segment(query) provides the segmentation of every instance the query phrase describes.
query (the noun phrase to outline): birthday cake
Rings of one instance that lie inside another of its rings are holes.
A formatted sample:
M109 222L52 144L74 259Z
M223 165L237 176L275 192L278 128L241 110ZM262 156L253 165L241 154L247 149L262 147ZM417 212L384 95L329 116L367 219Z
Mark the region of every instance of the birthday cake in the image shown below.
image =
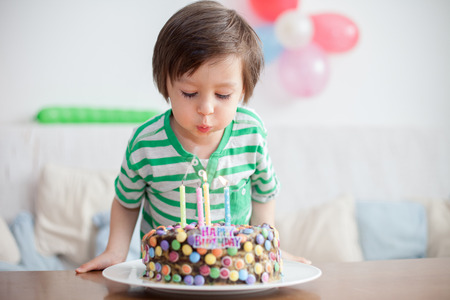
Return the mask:
M239 226L231 225L227 226L223 223L213 224L209 226L198 226L194 223L183 227L177 225L164 227L160 226L146 234L142 240L142 245L143 262L146 266L144 278L154 281L172 284L199 285L251 284L272 282L280 279L282 272L282 261L279 246L280 242L278 231L267 223L260 226L251 226L247 225Z

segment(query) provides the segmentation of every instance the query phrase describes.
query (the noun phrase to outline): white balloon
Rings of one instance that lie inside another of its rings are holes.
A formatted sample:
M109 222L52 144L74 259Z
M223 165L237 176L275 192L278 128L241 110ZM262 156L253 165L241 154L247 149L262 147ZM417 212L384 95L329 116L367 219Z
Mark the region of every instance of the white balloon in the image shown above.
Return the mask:
M297 10L288 10L280 15L275 22L275 33L278 39L282 45L286 48L291 49L300 48L309 44L312 38L314 31L314 27L310 17L302 13Z

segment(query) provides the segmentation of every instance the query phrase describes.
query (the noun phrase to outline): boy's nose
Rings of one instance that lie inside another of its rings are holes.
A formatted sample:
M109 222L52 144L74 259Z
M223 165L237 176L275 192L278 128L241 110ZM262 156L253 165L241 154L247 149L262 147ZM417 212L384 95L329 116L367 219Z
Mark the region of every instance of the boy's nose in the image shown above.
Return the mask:
M213 101L209 99L202 100L198 108L198 113L199 113L206 116L211 114L214 113L214 106Z

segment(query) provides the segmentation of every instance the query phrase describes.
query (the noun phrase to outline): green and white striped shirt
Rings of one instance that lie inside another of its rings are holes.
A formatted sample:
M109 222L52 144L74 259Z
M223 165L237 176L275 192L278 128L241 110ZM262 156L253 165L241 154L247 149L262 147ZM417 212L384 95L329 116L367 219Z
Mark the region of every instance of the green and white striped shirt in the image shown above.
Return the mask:
M115 181L116 197L127 208L137 208L143 202L141 229L141 235L160 225L171 225L180 222L179 189L182 181L186 188L186 213L187 223L197 222L197 211L196 190L203 182L199 173L202 169L207 172L207 177L210 188L210 199L211 219L212 223L224 221L224 186L217 177L222 176L227 180L230 191L231 224L248 224L251 216L251 201L266 202L275 197L279 190L279 183L269 156L266 141L266 131L258 115L250 109L239 107L233 121L226 128L217 150L205 161L184 150L171 128L169 119L172 113L170 109L164 113L151 119L136 129L130 138L120 173Z

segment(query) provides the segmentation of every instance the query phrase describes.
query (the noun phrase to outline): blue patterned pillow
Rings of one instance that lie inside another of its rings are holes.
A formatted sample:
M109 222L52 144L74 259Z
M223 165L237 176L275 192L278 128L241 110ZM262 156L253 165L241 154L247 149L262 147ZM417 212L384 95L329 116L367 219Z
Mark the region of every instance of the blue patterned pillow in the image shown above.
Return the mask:
M364 257L367 260L405 259L412 258L422 258L426 256L427 244L427 221L426 210L423 205L418 203L404 201L400 202L356 201L356 215L359 233L360 242Z
M3 262L0 263L0 270L14 271L25 270L29 271L48 270L63 270L64 268L63 264L57 256L45 256L40 254L37 250L35 246L34 223L34 219L31 213L27 212L20 212L11 225L11 231L16 241L21 254L21 260L19 264L10 264Z

